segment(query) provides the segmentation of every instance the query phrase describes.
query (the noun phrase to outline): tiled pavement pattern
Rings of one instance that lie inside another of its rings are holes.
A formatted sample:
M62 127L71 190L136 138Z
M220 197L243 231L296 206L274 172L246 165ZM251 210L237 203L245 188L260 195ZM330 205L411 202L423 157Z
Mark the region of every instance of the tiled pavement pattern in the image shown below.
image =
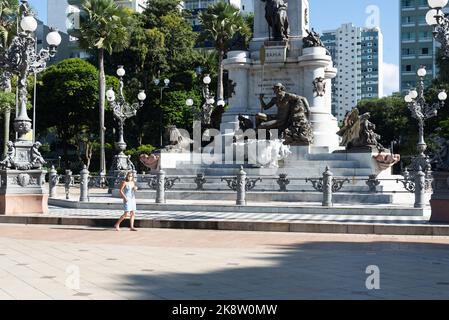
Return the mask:
M0 225L0 299L244 299L415 299L449 299L449 237L436 237L337 235L217 231L147 229L135 232L98 229L38 226ZM380 290L367 290L365 284L367 276L366 267L376 265L380 270ZM75 288L75 276L79 270L80 286Z
M344 215L306 214L302 215L292 214L251 213L210 212L212 213L202 212L174 211L170 212L148 211L139 211L137 214L137 219L151 219L174 220L205 221L262 221L285 222L323 222L346 223L368 223L409 224L424 224L428 223L429 217L386 216L362 216ZM55 207L50 207L50 213L42 216L75 217L89 217L118 218L124 213L117 210L70 209L61 208Z

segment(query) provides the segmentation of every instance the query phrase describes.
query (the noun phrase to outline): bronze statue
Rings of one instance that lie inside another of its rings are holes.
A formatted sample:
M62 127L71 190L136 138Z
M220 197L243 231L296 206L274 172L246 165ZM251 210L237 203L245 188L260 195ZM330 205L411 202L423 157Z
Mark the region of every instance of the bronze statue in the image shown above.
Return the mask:
M46 162L39 151L39 148L43 145L39 142L35 142L32 147L31 150L31 156L30 158L32 167L36 169L41 169L44 164L46 164Z
M240 113L238 117L239 123L239 128L244 132L250 129L254 129L254 125L252 121L247 117L241 114Z
M8 148L6 156L4 160L0 162L0 166L3 168L11 168L14 166L15 150L14 143L10 141L7 144L7 148Z
M289 37L289 23L287 11L288 9L288 5L287 0L261 0L266 3L265 5L265 17L269 26L269 39L276 41L287 41Z
M259 95L263 110L267 110L277 105L277 116L270 116L263 113L256 114L257 128L266 130L275 129L279 130L281 133L281 137L285 139L285 144L292 145L310 145L313 141L313 131L309 121L310 117L310 110L308 102L306 98L291 93L287 93L285 87L279 83L273 87L274 93L277 95L267 104L263 101L264 96L263 94Z
M292 105L291 116L289 127L285 130L284 135L285 140L284 144L294 146L306 146L312 144L314 140L313 128L309 121L311 114L309 106L307 100L303 99L300 103L296 103Z
M312 29L311 31L310 31L306 29L306 31L308 35L307 36L303 38L303 46L304 48L317 47L325 47L325 46L321 39L319 34Z
M438 148L438 149L433 156L431 160L430 160L432 164L435 164L436 170L439 171L449 171L449 141L442 137L437 137L435 143L437 144Z
M347 114L345 119L343 128L336 133L342 137L341 146L345 146L349 150L355 148L374 147L381 151L386 149L377 141L382 137L375 133L376 127L369 119L371 117L370 113L366 113L362 115L359 115L359 111L356 107L352 111Z

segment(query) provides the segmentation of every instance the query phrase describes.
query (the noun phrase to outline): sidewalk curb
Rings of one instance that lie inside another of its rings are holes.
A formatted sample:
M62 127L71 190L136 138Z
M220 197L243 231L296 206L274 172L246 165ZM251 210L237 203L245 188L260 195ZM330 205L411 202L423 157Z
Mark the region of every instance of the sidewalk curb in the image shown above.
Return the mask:
M147 203L138 203L139 210L152 211L181 211L214 212L263 213L290 214L323 214L346 215L362 215L385 216L423 216L426 209L420 209L414 208L389 206L383 207L352 206L333 207L311 206L299 206L279 207L275 206L269 207L261 205L257 205L242 206L227 204L179 204L173 203L159 204L145 202ZM49 198L49 205L62 208L79 209L106 210L122 210L124 204L117 202L81 202L73 200L54 199Z
M141 228L180 229L214 230L221 231L251 231L274 232L311 233L346 234L389 235L441 236L449 236L449 225L434 225L430 224L422 225L377 224L355 223L339 223L327 222L323 223L307 222L285 222L263 221L235 221L213 220L181 220L143 219L141 220L136 220L136 227ZM13 216L0 216L0 223L5 224L46 225L56 225L79 226L112 228L116 220L111 218L81 217Z

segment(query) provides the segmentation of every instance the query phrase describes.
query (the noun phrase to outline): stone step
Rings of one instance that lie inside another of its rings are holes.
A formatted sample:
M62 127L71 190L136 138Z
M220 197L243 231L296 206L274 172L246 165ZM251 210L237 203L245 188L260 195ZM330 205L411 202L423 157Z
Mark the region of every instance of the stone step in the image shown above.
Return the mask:
M380 216L407 216L422 217L426 209L415 209L412 205L402 206L380 205L355 205L345 206L323 207L318 204L304 206L304 205L292 203L288 205L281 202L278 204L254 203L248 202L248 206L238 206L229 204L229 201L224 204L214 200L214 204L208 203L186 201L183 203L182 201L168 200L166 204L156 204L153 202L138 200L138 207L140 211L151 210L155 210L173 212L181 212L185 211L198 213L201 212L213 212L224 213L228 212L237 213L256 213L260 214L267 213L292 214L324 215L357 215L361 216L365 215ZM113 199L108 202L101 202L93 199L89 202L80 202L71 200L57 199L52 199L48 200L50 205L68 208L89 209L93 210L97 209L106 210L122 210L123 204L119 199ZM151 201L155 200L152 197Z
M321 202L323 198L322 193L310 191L311 192L261 192L253 191L246 194L247 201L256 202L305 202ZM166 196L167 200L200 200L217 201L236 200L236 192L228 191L191 191L171 190L166 192ZM340 192L333 195L333 202L341 204L391 204L393 201L393 196L389 194L354 193L348 193ZM137 192L137 199L155 199L155 191L143 190Z
M244 168L245 172L250 176L277 176L281 173L287 174L291 177L306 178L317 178L322 176L326 166L325 165L321 167L309 168L302 170L299 168ZM199 169L191 168L183 168L181 169L165 169L166 174L170 176L191 175L204 174L207 176L236 176L240 169L238 168L197 168ZM331 170L335 177L361 177L368 178L373 173L371 168L333 168Z

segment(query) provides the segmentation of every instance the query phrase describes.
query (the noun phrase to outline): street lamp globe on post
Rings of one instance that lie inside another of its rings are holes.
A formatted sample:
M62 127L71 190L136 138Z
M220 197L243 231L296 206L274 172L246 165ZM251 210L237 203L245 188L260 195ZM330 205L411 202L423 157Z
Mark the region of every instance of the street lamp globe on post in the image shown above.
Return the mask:
M123 77L125 76L126 72L123 66L119 66L117 70L117 74L120 80L120 85L118 98L112 87L107 90L106 95L108 101L113 111L114 118L115 118L119 125L119 138L115 145L115 147L118 153L114 158L111 168L111 172L113 172L114 178L114 185L116 184L117 178L122 176L125 173L131 171L135 171L135 167L130 158L131 157L125 155L127 145L124 139L124 128L126 120L135 116L137 112L143 105L146 98L145 90L140 90L137 96L138 102L131 104L126 101L123 91L124 85ZM110 190L111 192L113 187L110 183Z
M200 115L202 128L205 129L210 128L212 119L211 119L215 103L215 98L213 94L212 95L209 89L209 86L212 80L209 74L206 74L203 78L203 88L202 92L203 94L203 98L205 101L201 108Z
M41 143L31 141L28 135L31 131L32 122L27 113L28 92L27 88L29 75L35 75L45 70L48 61L55 56L58 47L61 42L61 37L55 29L49 32L46 39L49 47L36 52L36 39L34 33L37 28L37 21L26 0L21 0L20 11L21 18L18 33L13 39L9 48L4 48L4 52L0 56L0 68L5 72L18 77L17 87L18 91L18 114L14 121L14 129L18 135L16 141L8 143L8 151L5 159L0 162L0 179L5 182L0 185L0 201L3 205L0 209L0 214L23 213L42 213L48 210L47 200L49 194L43 189L46 171L41 168L46 163L39 151ZM26 204L21 207L21 203Z
M159 135L160 141L159 141L161 149L163 146L163 135L164 127L163 122L164 122L162 106L163 102L163 90L168 89L171 82L169 79L164 79L163 84L161 84L161 80L158 78L154 80L155 87L159 87L160 91L160 98L159 102L160 106L160 116L159 123L160 121L159 128Z
M446 57L449 57L449 15L443 12L443 8L448 4L448 0L428 0L428 5L430 9L426 15L426 23L434 28L433 34L435 39L441 44L441 49L443 53Z
M425 67L420 67L417 72L418 78L418 82L417 89L412 89L404 99L413 117L418 121L419 131L419 137L417 147L418 155L413 158L410 167L410 171L418 172L420 169L424 170L430 175L431 168L430 159L425 153L427 149L427 145L424 138L424 133L425 121L437 116L439 109L443 106L447 98L447 94L445 91L441 91L438 95L438 103L428 104L424 95L424 78L427 74Z

